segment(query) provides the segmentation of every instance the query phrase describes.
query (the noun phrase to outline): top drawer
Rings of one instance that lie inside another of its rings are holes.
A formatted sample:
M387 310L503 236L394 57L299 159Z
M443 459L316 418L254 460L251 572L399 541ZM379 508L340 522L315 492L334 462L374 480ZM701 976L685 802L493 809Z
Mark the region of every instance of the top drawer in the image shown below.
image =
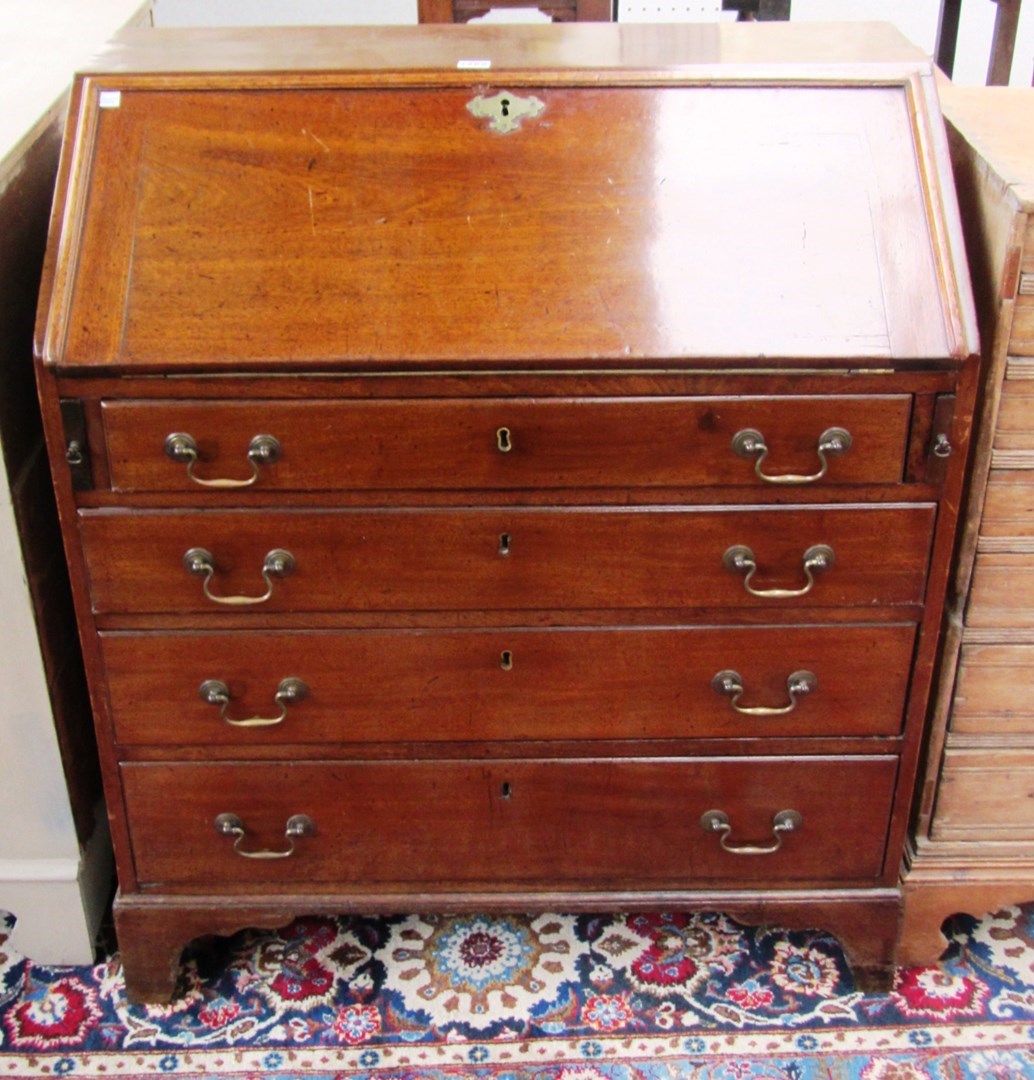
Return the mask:
M792 397L406 399L350 401L108 401L102 405L112 487L122 492L228 492L243 487L275 491L649 487L695 487L893 484L901 482L911 407L910 395ZM274 444L253 442L257 436L273 436Z

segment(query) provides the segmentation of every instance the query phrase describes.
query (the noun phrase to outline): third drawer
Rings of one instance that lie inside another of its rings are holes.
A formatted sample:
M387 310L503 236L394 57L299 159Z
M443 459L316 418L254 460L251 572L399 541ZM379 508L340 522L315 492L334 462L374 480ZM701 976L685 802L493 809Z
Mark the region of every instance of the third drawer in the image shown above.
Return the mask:
M101 638L116 740L127 745L230 746L326 743L804 737L897 735L901 729L915 635L913 623L865 626L730 627L512 630L415 630L255 633L106 633Z

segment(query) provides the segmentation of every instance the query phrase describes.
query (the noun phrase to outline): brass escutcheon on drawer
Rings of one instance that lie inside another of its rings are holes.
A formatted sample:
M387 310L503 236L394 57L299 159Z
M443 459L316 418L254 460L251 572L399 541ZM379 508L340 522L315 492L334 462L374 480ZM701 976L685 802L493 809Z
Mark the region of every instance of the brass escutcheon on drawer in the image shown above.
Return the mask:
M272 597L274 588L273 578L283 578L294 571L296 564L294 557L290 552L283 549L273 549L266 554L261 570L262 576L267 586L266 592L259 596L238 595L222 596L212 593L210 589L210 583L216 572L214 557L207 549L195 547L185 551L182 561L184 567L190 574L204 577L203 586L204 595L210 600L219 604L235 606L260 604L267 601Z
M791 832L799 831L803 823L802 815L797 811L791 809L781 811L775 814L772 821L772 832L775 838L772 843L764 846L747 844L735 845L729 843L728 839L732 832L732 827L728 815L720 810L711 810L702 815L700 822L702 830L719 834L721 848L731 854L749 856L773 854L781 848L785 835Z
M274 436L266 434L255 435L249 442L246 458L252 470L251 478L239 479L218 478L208 479L197 476L194 471L199 458L197 442L189 433L175 432L167 436L164 443L165 453L172 461L185 464L187 477L198 486L217 489L229 489L249 487L255 484L260 476L260 466L273 464L279 460L282 454L281 444Z
M732 449L738 456L746 458L756 457L754 471L761 480L772 485L803 485L813 483L825 477L829 466L828 457L845 454L852 446L852 436L845 428L833 427L822 432L817 443L816 451L821 467L817 472L810 474L790 474L770 475L762 472L762 465L770 450L761 432L755 429L744 429L736 433L732 441Z
M255 716L244 719L235 719L228 716L227 712L232 699L229 687L224 681L216 679L207 679L199 686L199 696L206 703L215 706L220 706L220 717L228 724L235 727L244 728L276 726L282 723L287 717L288 705L302 700L308 695L309 687L303 680L293 677L281 679L274 697L275 703L280 706L280 714L274 717L263 717Z
M221 835L234 837L233 852L244 858L260 860L272 860L288 858L295 853L297 838L314 836L316 831L314 822L305 814L293 814L286 822L284 835L288 842L287 850L268 850L246 851L241 846L247 834L244 823L238 815L231 813L220 813L213 822L215 831Z
M746 691L739 673L733 670L724 670L715 674L711 684L714 692L732 697L730 705L738 714L749 716L779 716L788 714L796 708L799 698L813 692L818 686L818 679L811 671L805 670L796 671L789 675L786 682L790 703L784 706L743 706L738 703Z
M760 598L783 599L800 597L809 594L814 587L816 574L829 569L835 564L835 553L829 545L820 544L810 546L803 554L802 565L806 578L806 584L798 589L757 589L752 586L751 582L758 568L752 549L744 545L734 545L727 549L723 557L723 565L730 571L744 574L744 588L752 595Z

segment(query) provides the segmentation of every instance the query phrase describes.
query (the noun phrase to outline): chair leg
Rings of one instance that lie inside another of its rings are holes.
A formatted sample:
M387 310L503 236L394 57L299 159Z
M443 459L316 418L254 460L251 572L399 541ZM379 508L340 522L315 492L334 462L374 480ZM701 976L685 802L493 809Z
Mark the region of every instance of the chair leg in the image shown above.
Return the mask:
M457 11L455 0L418 0L418 22L423 23L442 23L463 22L475 15L485 14L494 6L520 6L539 7L543 9L561 9L563 19L569 19L572 13L577 21L600 22L613 22L614 0L571 0L567 3L538 4L533 0L522 0L521 4L493 4L487 0L482 4L461 5L461 10Z
M418 0L418 23L450 23L454 21L453 14L452 0Z
M941 0L941 4L937 31L935 52L937 66L950 78L953 72L957 48L959 26L962 0Z
M601 22L608 22L613 20L613 5L612 0L577 0L576 7L576 19L580 21Z
M788 21L790 17L791 0L760 0L758 11L758 21Z
M1020 11L1020 0L995 0L997 7L992 45L986 82L990 85L1009 85Z

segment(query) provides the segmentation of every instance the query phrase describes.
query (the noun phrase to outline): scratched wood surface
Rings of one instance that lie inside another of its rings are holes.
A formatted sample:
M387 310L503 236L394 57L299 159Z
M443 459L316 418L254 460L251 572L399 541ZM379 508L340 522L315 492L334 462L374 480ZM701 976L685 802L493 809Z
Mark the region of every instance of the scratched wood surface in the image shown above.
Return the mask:
M119 107L97 109L94 160L105 162L117 151L124 168L96 183L83 176L85 225L69 283L70 307L52 330L48 352L63 367L129 366L139 369L372 363L381 365L602 363L612 366L675 358L925 358L957 354L918 172L907 94L902 86L854 90L755 87L565 88L544 86L510 94L508 110L533 97L543 109L506 135L470 112L471 89L203 92L123 91ZM763 177L765 211L752 212Z

